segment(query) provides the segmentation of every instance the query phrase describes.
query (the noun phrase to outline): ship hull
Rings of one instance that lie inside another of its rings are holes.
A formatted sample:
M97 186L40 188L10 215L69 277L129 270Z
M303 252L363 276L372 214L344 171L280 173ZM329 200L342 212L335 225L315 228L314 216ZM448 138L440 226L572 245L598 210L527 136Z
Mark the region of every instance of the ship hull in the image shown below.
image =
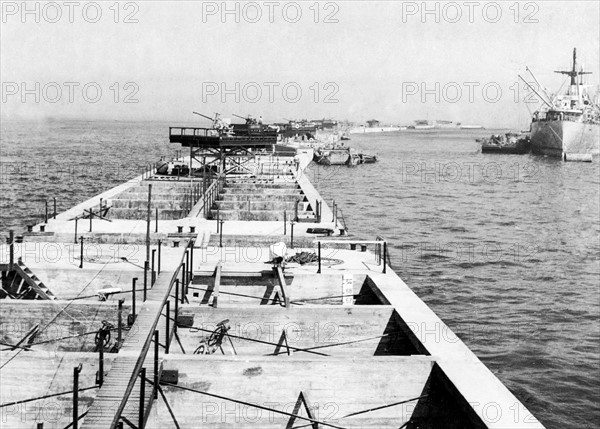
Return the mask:
M577 122L555 120L557 121L538 121L532 123L531 132L531 143L533 153L559 157L563 157L563 154L590 154L594 155L599 153L600 129L600 124L589 124Z

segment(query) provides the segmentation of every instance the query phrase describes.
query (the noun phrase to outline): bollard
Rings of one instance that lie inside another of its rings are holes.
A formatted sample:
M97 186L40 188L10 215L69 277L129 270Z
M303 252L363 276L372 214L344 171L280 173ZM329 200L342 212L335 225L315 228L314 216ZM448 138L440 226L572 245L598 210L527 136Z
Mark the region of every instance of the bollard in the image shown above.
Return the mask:
M43 224L41 225L40 226L40 232L45 232L45 228L46 226L47 225Z
M144 427L143 422L144 424L144 417L145 395L146 373L146 368L141 368L141 374L140 372L141 380L140 388L139 393L140 393L139 404L139 416L138 428L142 429Z
M166 329L165 334L166 332L165 347L165 354L169 354L170 342L170 302L168 299L166 302Z
M27 225L27 232L33 232L33 225Z
M145 260L147 261L144 261L144 282L143 289L144 287L143 294L143 302L145 302L147 297L147 276L149 268L149 261Z
M176 232L180 233L183 233L183 226L177 226L178 231Z
M317 273L320 274L321 272L321 243L319 240L318 245L318 269Z
M73 428L76 429L78 428L78 420L79 416L78 413L78 399L79 387L78 389L79 383L79 374L83 368L81 362L78 366L74 367L73 374L73 410L72 408L73 416Z
M83 236L80 236L80 263L79 268L82 269L83 267L84 250L83 249L83 240L84 242Z

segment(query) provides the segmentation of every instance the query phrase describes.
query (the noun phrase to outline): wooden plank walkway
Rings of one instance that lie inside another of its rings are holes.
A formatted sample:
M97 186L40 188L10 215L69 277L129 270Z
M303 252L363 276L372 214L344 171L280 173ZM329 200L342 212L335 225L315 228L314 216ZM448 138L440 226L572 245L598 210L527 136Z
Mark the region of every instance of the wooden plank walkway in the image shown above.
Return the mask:
M137 427L139 420L140 394L140 379L138 375L139 361L144 352L148 336L156 330L160 330L159 343L163 344L165 340L166 318L161 315L163 308L163 303L170 299L171 286L174 278L179 272L180 265L165 268L157 277L154 286L148 290L147 299L140 308L135 322L131 328L109 372L105 377L102 387L98 392L81 426L83 428L111 428L119 418L119 407L124 397L129 397L121 416L127 419ZM146 369L146 379L153 380L154 374L154 348L152 343L141 366ZM153 389L152 384L145 382L144 419L148 416L153 400ZM181 250L181 256L180 263L185 260L185 252L188 248L184 246ZM173 335L174 323L169 323L169 339ZM130 383L134 377L138 379L132 388ZM174 317L173 305L169 316ZM162 362L159 366L159 376L162 366Z

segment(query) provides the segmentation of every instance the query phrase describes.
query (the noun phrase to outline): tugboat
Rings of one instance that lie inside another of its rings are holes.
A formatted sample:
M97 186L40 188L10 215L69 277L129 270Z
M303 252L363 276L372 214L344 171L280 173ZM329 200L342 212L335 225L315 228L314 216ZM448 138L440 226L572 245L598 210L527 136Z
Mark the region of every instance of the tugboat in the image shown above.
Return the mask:
M590 73L577 68L576 51L574 47L572 69L567 71L563 70L555 71L557 73L566 75L570 77L570 85L565 94L555 95L548 94L539 83L531 71L526 67L542 91L537 91L532 85L519 76L526 84L544 103L544 107L533 114L531 126L531 141L533 153L561 157L565 160L573 159L591 161L591 155L599 153L600 127L600 108L597 102L593 101L583 85L582 76Z
M482 142L482 153L491 153L514 154L524 154L530 152L530 140L528 135L520 136L520 134L510 132L503 135L493 135L486 139L476 139Z

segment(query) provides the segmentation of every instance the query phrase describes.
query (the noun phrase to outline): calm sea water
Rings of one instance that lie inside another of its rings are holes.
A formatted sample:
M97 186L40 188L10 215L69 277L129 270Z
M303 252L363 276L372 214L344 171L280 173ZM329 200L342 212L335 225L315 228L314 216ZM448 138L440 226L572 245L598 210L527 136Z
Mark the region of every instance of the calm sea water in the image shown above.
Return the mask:
M488 131L407 132L373 135L352 135L351 147L379 156L379 163L351 168L311 166L308 175L324 197L337 200L352 234L367 239L380 235L389 240L392 265L408 285L424 300L548 428L597 427L600 417L600 218L599 206L600 163L565 163L554 159L524 155L482 155L474 138L493 133ZM53 121L40 123L10 122L2 123L0 232L4 237L9 227L18 230L39 221L45 210L44 201L56 197L60 212L140 173L163 155L171 158L180 146L167 144L168 124L152 123Z

